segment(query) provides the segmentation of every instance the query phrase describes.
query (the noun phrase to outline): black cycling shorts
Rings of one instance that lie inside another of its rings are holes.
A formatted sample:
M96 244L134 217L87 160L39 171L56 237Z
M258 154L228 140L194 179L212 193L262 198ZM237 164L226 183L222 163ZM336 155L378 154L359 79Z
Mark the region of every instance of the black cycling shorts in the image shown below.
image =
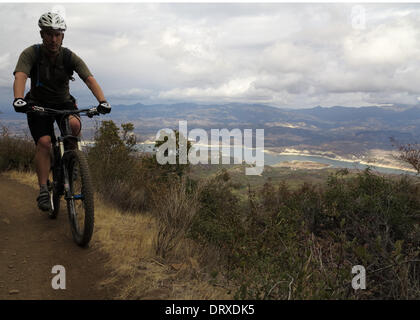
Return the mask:
M30 131L36 145L40 137L46 136L50 136L53 143L57 140L54 133L54 122L56 121L60 129L60 123L64 116L59 115L55 116L48 115L44 115L37 113L27 113L27 120ZM64 103L58 107L43 105L32 101L29 103L33 104L54 109L63 109L72 110L77 108L75 101L69 101ZM75 117L79 117L76 114Z

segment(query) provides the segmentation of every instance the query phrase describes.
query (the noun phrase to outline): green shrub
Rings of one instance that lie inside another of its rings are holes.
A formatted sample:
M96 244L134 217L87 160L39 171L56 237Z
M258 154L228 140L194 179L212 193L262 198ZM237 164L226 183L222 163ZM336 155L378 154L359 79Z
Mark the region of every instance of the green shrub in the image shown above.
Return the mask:
M35 168L34 164L35 148L33 141L26 139L19 138L10 136L8 132L7 128L3 127L2 132L0 136L0 172L8 170L15 170L34 171Z
M346 177L340 174L331 175L325 187L305 184L293 192L284 183L276 186L269 182L258 191L249 190L247 203L241 203L234 195L229 180L223 180L223 173L210 181L200 194L201 207L192 226L190 235L196 240L213 244L225 258L229 278L235 281L238 287L235 297L245 299L415 299L420 296L419 254L420 240L419 226L420 194L418 185L406 177L393 180L379 176L367 170L354 177ZM354 291L351 286L351 270L354 265L366 266L368 290Z
M144 153L135 153L135 146L136 142L135 137L132 133L134 126L130 123L122 124L121 129L112 121L103 121L95 134L95 143L93 147L89 148L88 155L91 173L96 186L96 190L100 193L107 199L119 207L124 210L131 211L151 210L155 202L154 195L165 192L172 181L179 177L178 172L171 167L160 165L156 160L155 155ZM186 169L183 166L182 171Z
M110 121L103 121L95 134L95 145L88 150L88 157L91 173L95 184L96 190L100 193L107 199L115 204L122 209L130 211L140 210L147 207L148 191L146 186L147 178L146 180L147 172L142 169L142 161L134 156L133 151L135 143L135 139L131 133L134 128L130 123L126 124L122 124L122 133L112 120Z
M239 200L232 192L232 187L227 173L223 171L222 172L205 182L199 191L198 200L201 204L197 214L194 218L190 231L190 236L202 243L208 243L216 246L221 250L229 252L235 248L239 240L242 235L243 227L241 216L241 209L239 205Z

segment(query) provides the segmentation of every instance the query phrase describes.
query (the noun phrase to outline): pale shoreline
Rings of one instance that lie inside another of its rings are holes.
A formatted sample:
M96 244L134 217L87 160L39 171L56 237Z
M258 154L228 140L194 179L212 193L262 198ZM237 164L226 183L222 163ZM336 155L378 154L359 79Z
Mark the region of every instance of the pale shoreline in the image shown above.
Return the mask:
M318 157L330 160L344 162L355 163L370 166L378 167L387 169L391 169L404 171L409 172L416 173L417 171L413 169L399 166L388 165L376 163L368 162L363 160L355 159L357 160L344 158L338 155L334 158L323 155L318 154L314 154L302 152L292 152L288 151L284 152L278 152L272 151L268 149L264 149L263 152L278 156L280 155L293 156L316 157ZM201 146L205 146L210 148L215 146L197 143L193 145ZM146 140L138 144L153 144L153 141ZM84 141L85 144L92 142L90 141ZM219 147L232 147L230 146L226 146L222 145ZM255 150L255 148L250 148L248 149ZM277 163L269 166L275 166ZM328 167L332 167L330 164ZM300 160L295 160L298 161Z
M282 153L272 151L270 150L264 150L264 152L274 155L286 155L297 156L314 157L318 157L331 160L339 161L343 162L356 163L364 165L379 167L389 169L401 170L403 171L412 172L416 173L417 171L413 169L408 168L389 165L379 164L368 162L361 160L355 160L343 158L340 156L336 155L336 158L332 158L330 157L317 154L304 153L300 152L280 152Z
M293 160L291 161L280 162L273 165L269 165L270 167L281 168L289 168L294 170L298 169L315 170L330 168L333 167L329 164L321 163L322 162L308 161Z

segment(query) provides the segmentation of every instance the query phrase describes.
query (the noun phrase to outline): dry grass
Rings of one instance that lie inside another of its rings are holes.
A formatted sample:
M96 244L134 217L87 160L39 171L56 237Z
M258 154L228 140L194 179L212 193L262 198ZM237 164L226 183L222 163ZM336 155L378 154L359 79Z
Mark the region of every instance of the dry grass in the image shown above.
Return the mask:
M108 261L105 266L109 271L109 277L99 285L115 287L115 299L232 299L228 289L213 285L206 281L204 272L199 262L203 254L192 242L185 239L178 239L179 243L174 249L171 261L161 259L156 253L156 241L159 229L156 219L148 213L128 213L118 210L96 195L95 200L95 230L90 247L104 252L108 257ZM36 176L30 173L14 171L3 173L11 178L34 188L38 188Z
M156 219L147 213L123 213L97 198L96 200L95 237L98 241L98 247L110 256L107 266L112 270L108 279L102 285L111 285L122 284L117 299L229 299L221 288L215 287L201 280L201 269L198 263L198 256L194 257L197 253L193 244L181 239L173 255L179 258L183 255L184 262L172 262L166 261L157 256L155 247L159 229Z
M7 171L2 174L10 178L15 180L25 185L27 185L37 189L39 188L38 183L38 181L36 175L31 173L19 171Z
M186 190L186 182L184 178L182 181L172 184L167 191L156 196L155 203L153 207L153 215L159 220L159 232L158 232L155 245L157 254L162 257L166 258L169 253L173 253L180 245L191 225L193 219L199 207L198 196L198 192L188 194Z

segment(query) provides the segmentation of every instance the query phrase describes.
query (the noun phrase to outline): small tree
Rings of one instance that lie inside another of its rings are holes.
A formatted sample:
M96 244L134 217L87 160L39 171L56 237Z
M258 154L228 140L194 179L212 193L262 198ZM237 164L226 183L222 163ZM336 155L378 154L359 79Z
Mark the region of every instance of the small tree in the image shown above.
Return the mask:
M176 164L169 164L161 165L164 169L167 175L168 174L175 174L179 176L180 178L189 168L189 163L185 164L180 164L179 157L179 153L180 147L179 143L180 139L180 132L177 130L175 130L176 142ZM164 136L166 137L160 138L158 142L157 140L155 143L155 148L158 148L168 141L168 136ZM192 146L191 142L185 138L183 138L187 140L187 156ZM164 154L168 157L168 150L166 150ZM154 160L157 164L156 154Z
M133 165L133 160L130 154L135 144L135 141L129 133L134 129L132 123L122 124L123 132L121 137L119 133L119 129L111 119L110 121L102 121L100 128L95 132L95 144L89 151L89 160L95 180L99 182L104 186L113 181L126 178L130 171Z
M121 126L123 130L122 137L122 139L125 144L130 151L133 151L137 141L136 137L133 132L134 128L134 125L131 123L122 123Z
M393 142L393 145L397 147L399 151L399 154L396 158L408 164L414 168L417 172L417 174L420 174L420 144L416 143L410 144L401 144L398 142L393 138L390 138L391 142Z

